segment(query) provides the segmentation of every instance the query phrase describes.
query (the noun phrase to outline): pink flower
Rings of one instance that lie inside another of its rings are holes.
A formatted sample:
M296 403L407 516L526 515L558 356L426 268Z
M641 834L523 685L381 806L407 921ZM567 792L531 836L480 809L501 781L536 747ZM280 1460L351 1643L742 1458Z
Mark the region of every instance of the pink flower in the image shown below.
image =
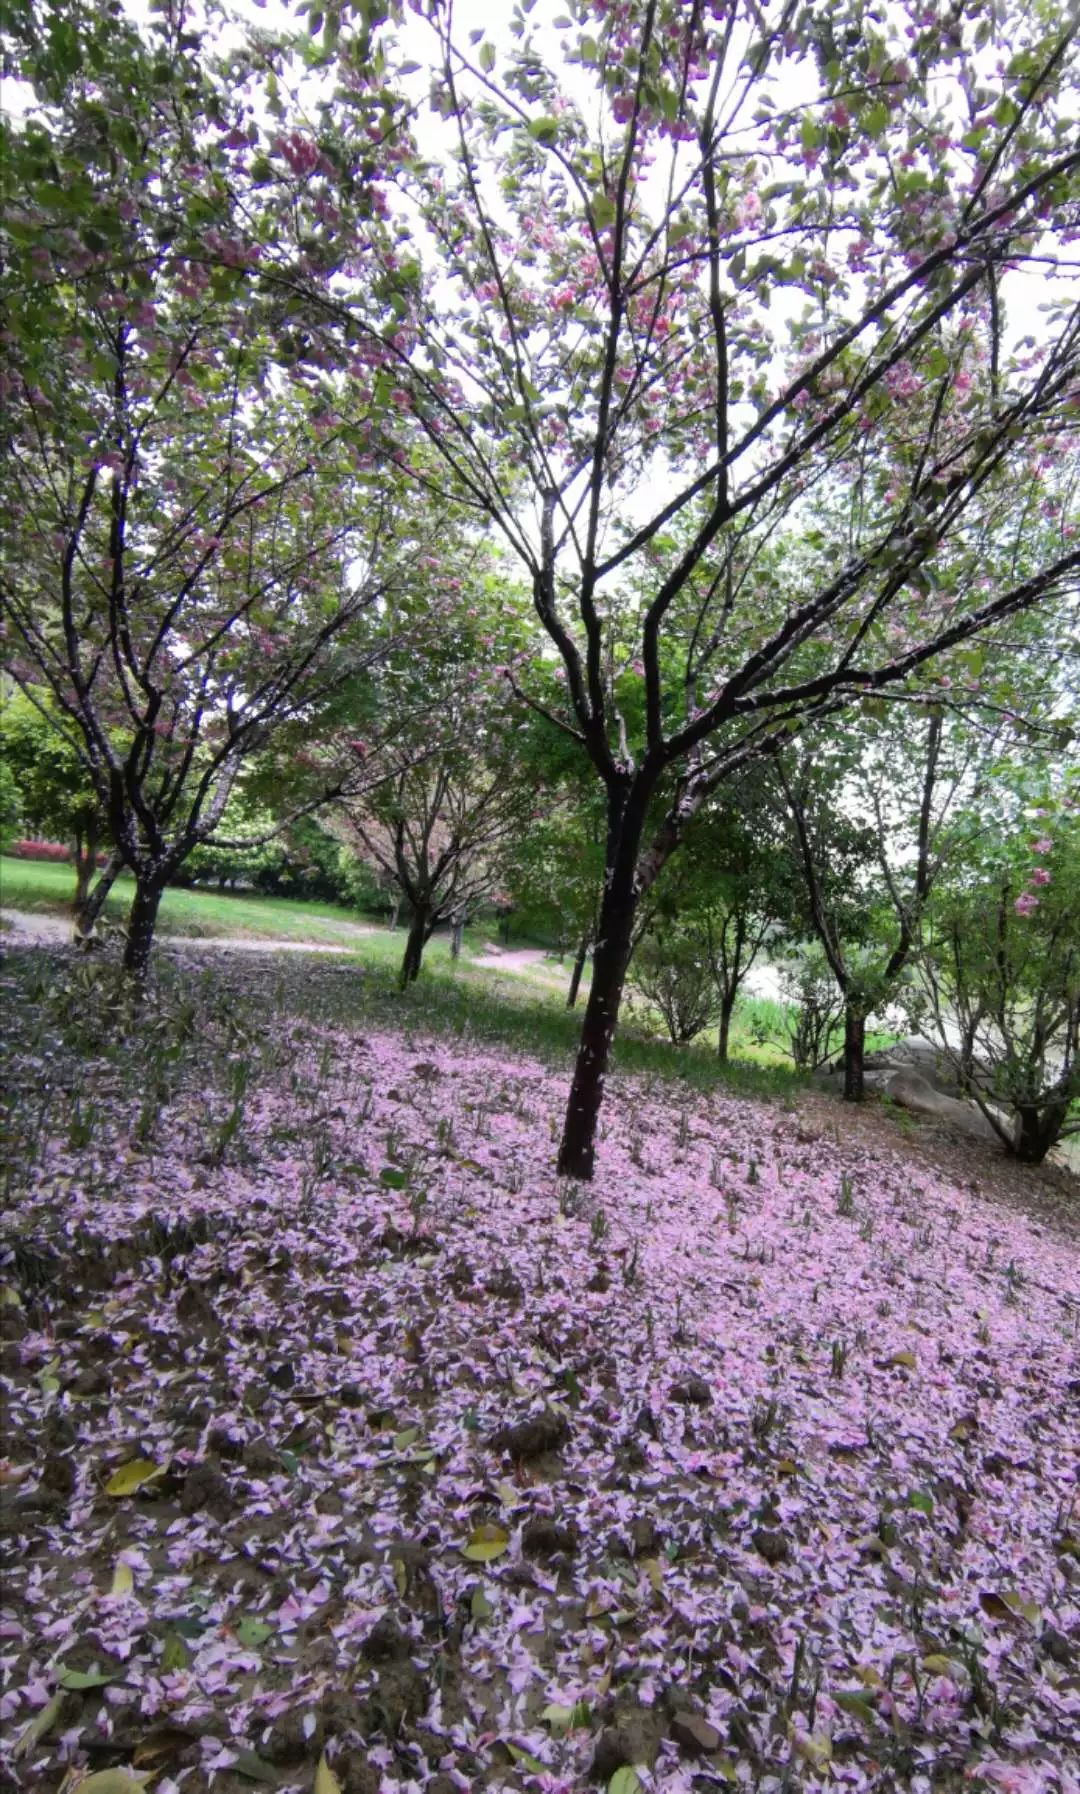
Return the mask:
M1033 854L1042 855L1050 851L1052 847L1053 843L1051 839L1046 837L1042 837L1030 843L1030 850Z
M1029 916L1039 905L1039 898L1026 890L1015 900L1014 907L1015 912L1018 916L1025 917Z
M1030 878L1030 882L1035 885L1042 886L1048 885L1051 881L1051 875L1044 867L1036 867L1031 871Z

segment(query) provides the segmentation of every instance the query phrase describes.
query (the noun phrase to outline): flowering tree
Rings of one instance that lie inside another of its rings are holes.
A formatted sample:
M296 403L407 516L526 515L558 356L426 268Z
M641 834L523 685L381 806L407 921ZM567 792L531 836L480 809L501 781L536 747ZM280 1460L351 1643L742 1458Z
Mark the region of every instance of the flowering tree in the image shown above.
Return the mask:
M917 677L943 651L1077 580L1080 551L1069 539L991 592L977 576L976 544L988 516L1075 426L1080 337L1063 246L1075 224L1080 157L1070 122L1076 86L1075 24L1012 5L979 15L904 5L870 21L863 9L574 0L551 25L543 7L514 8L505 50L479 32L458 36L451 8L431 6L431 97L447 149L422 155L408 135L421 77L401 71L397 111L355 90L338 12L324 57L339 60L341 92L314 129L312 155L333 158L397 132L396 190L416 244L398 265L399 329L367 337L369 355L393 355L403 429L420 430L461 500L492 521L526 566L537 612L561 660L566 696L550 718L576 738L606 792L606 870L592 984L558 1163L567 1174L591 1175L596 1123L639 902L712 789L813 719ZM824 492L859 500L859 530L795 564L775 544L801 538ZM1051 267L1059 280L1037 343L1021 340L1015 323L1023 273ZM347 294L317 306L322 353L344 355L357 322ZM969 551L960 583L939 583L935 564L952 543ZM619 699L627 674L640 685L639 724ZM399 6L364 7L364 21L403 17ZM523 703L540 704L525 675L514 680Z
M19 692L9 695L0 714L0 755L17 786L20 816L24 828L69 842L73 849L75 880L73 903L76 937L89 935L112 882L113 859L95 883L99 852L108 842L108 826L101 802L75 752L64 738L46 692L39 692L32 703Z
M419 507L369 441L367 400L353 389L346 416L332 378L317 369L286 378L287 321L267 263L317 265L311 220L279 184L265 201L249 132L182 17L168 10L145 41L121 19L108 42L72 38L68 79L58 84L54 53L32 43L22 66L37 79L42 108L6 130L8 157L24 178L11 212L16 253L7 277L10 356L4 383L9 446L2 597L12 675L53 720L100 802L114 844L136 879L125 964L143 978L162 890L195 847L221 839L220 824L241 768L287 721L311 723L319 706L452 590L446 507ZM373 761L346 749L309 802L371 782ZM393 308L368 291L374 316L394 318Z
M1059 1139L1080 1133L1080 851L1074 803L1057 818L1052 837L1043 833L1030 840L992 841L967 869L958 868L931 908L924 960L930 1020L968 1089L1008 1150L1027 1163L1040 1163Z

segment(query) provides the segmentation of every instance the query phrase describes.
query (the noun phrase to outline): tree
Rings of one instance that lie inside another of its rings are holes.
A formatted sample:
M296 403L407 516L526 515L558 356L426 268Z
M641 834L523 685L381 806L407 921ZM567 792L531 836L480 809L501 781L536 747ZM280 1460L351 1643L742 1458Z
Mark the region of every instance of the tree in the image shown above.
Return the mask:
M345 837L397 889L410 908L410 921L400 974L402 990L419 977L425 945L442 922L463 926L492 896L501 878L503 854L524 823L532 799L498 753L485 754L472 742L461 737L418 762L406 751L401 773L384 781L366 803L341 804L340 811Z
M3 127L8 164L21 179L9 217L15 250L6 277L10 354L5 393L9 443L2 597L13 677L55 723L67 754L77 756L135 885L124 964L144 980L161 892L197 847L221 839L220 823L243 766L289 720L312 721L321 702L452 590L447 511L403 501L398 474L372 439L367 399L317 368L286 379L288 301L278 285L287 266L321 264L311 228L325 229L283 181L265 188L242 100L230 93L192 22L171 10L154 21L145 39L120 15L105 33L76 10L60 30L36 34L31 20L19 70L36 83L41 109ZM313 800L369 782L372 760L346 753ZM371 318L392 321L395 308L368 283Z
M932 1022L965 1087L994 1128L1006 1149L1025 1163L1040 1163L1057 1140L1080 1133L1080 878L1080 836L1073 806L1065 805L1054 823L1054 836L996 838L970 868L959 869L932 907L923 964Z
M708 967L716 993L717 1053L722 1062L728 1058L732 1015L741 990L766 942L792 920L798 876L773 793L758 769L753 769L711 799L696 818L678 857L668 861L651 892L652 929L661 934L672 921L694 945L694 955Z
M526 567L537 613L562 662L566 698L552 711L521 676L514 689L578 741L606 795L605 874L593 975L559 1157L562 1172L586 1178L639 905L714 789L798 731L870 694L913 685L943 651L1077 583L1080 549L1068 541L991 593L980 580L979 534L1043 452L1062 455L1075 419L1080 321L1064 290L1076 271L1057 251L1072 227L1080 162L1073 131L1076 21L1010 3L988 17L902 6L872 18L851 0L830 8L637 0L618 7L581 4L545 30L544 8L514 7L509 50L455 36L452 9L433 11L432 104L445 122L446 153L421 155L407 134L418 89L401 70L396 109L356 94L334 20L319 54L341 63L342 87L311 133L312 155L334 156L396 126L398 181L415 246L398 268L402 322L390 347L408 428L421 429L460 500L493 523ZM819 492L860 495L858 538L793 558ZM357 326L350 300L310 284L306 325L340 365ZM1020 276L1050 265L1059 281L1037 343L1023 342L1008 321ZM639 729L619 701L628 669L641 686ZM997 55L1003 70L991 89L980 71ZM391 6L362 11L365 22L403 14ZM949 584L933 570L947 549Z
M108 821L99 798L78 755L60 730L58 717L46 691L37 690L33 702L16 690L7 697L0 713L0 758L18 793L18 807L23 826L52 839L62 839L72 846L75 874L73 905L76 934L80 939L89 936L116 874L111 859L92 891L100 851L109 845Z

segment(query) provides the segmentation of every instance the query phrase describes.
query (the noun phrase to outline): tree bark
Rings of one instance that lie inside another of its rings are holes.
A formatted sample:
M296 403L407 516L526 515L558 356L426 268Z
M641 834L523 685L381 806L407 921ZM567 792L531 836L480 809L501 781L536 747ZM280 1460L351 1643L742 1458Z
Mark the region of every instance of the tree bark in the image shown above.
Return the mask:
M587 932L582 937L576 952L571 972L566 1003L568 1010L575 1007L588 955L591 937Z
M165 884L156 880L139 879L136 874L136 890L129 915L123 965L138 987L146 986L151 950L159 907Z
M402 991L418 977L421 967L424 948L431 932L429 911L421 905L414 908L406 943L399 979L399 986Z
M79 922L85 910L96 863L98 840L96 828L89 826L85 839L76 835L75 846L76 888L74 901L75 929L77 938L83 931Z
M465 923L463 917L456 915L452 918L451 927L451 937L450 948L452 960L456 960L460 958L463 941L463 935Z
M864 1011L850 1002L845 1006L844 1023L844 1099L855 1103L863 1101L865 1093L864 1074L866 1016Z
M611 1045L616 1026L631 950L636 899L632 863L612 876L604 894L593 960L592 977L557 1164L559 1174L587 1180L592 1178L595 1161L595 1136Z
M717 1055L719 1062L727 1063L729 1052L729 1039L732 1014L737 993L733 992L729 996L725 995L722 999L718 1030L717 1047Z
M80 906L77 902L75 918L75 944L85 945L91 936L106 899L118 874L123 867L119 854L113 853L101 873L96 883L88 892Z
M1066 1120L1068 1106L1065 1102L1051 1103L1044 1106L1023 1103L1017 1110L1017 1122L1013 1154L1023 1164L1040 1165L1052 1147L1056 1144Z

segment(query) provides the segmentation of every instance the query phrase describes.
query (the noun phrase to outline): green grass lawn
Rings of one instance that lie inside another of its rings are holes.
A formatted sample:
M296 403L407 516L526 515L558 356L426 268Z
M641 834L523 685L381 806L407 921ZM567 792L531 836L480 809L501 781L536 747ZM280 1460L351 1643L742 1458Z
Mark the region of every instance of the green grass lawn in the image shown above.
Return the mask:
M524 970L504 971L473 963L491 944L491 931L479 925L468 932L461 960L451 960L448 934L436 935L427 948L420 983L403 1000L449 1030L562 1057L572 1054L580 1028L581 1008L567 1012L564 998L572 959L560 963L554 954ZM162 936L297 942L348 947L391 1004L400 1003L393 982L404 948L404 931L375 923L343 906L252 894L176 888L165 891L159 921ZM734 1064L726 1073L718 1066L711 1033L689 1047L675 1049L667 1041L657 1019L639 1004L630 1007L618 1034L617 1058L622 1067L675 1075L697 1084L745 1079L758 1086L763 1078L785 1088L793 1078L789 1061L774 1039L783 1019L779 1004L748 997L738 1004L732 1022L730 1051ZM70 864L4 858L0 862L0 901L8 909L61 914L70 908L74 881ZM117 880L105 907L108 920L124 921L134 885L125 874ZM874 1035L867 1045L883 1044L888 1037Z
M352 910L331 904L216 890L175 888L165 891L158 920L163 934L193 938L204 937L308 940L319 943L340 944L349 931L366 920ZM75 884L70 864L4 858L0 862L0 900L5 908L27 911L61 913L70 907ZM121 922L126 916L135 887L126 873L116 880L105 906L106 918Z

